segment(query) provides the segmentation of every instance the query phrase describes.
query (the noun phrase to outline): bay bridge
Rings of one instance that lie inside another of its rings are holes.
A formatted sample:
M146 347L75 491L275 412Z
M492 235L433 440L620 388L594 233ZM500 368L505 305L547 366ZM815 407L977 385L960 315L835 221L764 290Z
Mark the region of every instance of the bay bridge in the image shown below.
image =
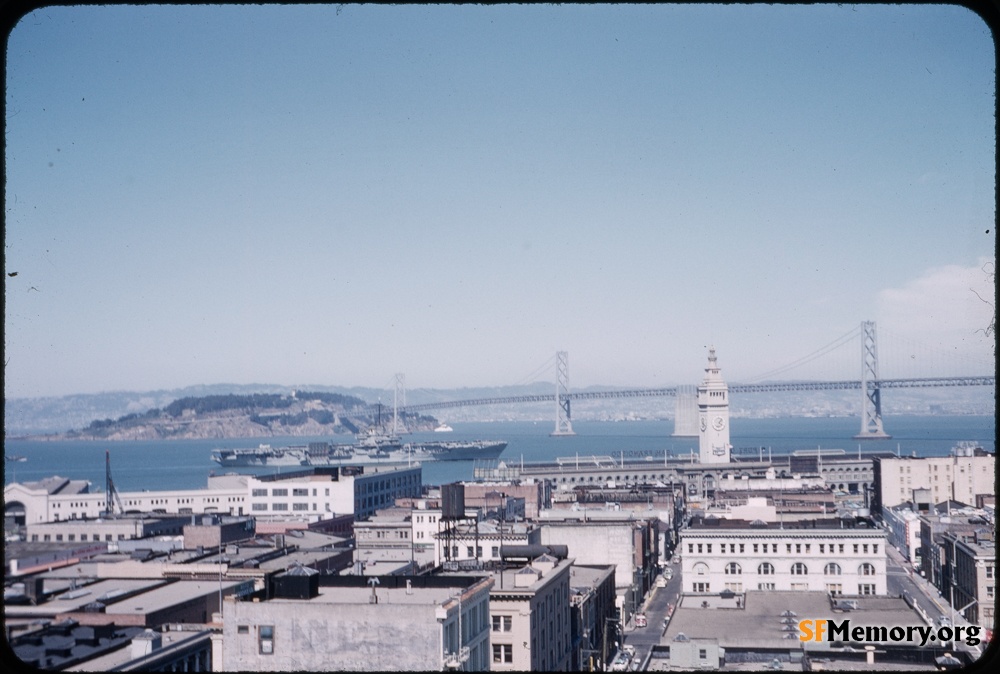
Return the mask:
M876 332L874 321L863 321L860 327L807 357L772 372L777 373L829 352L860 336L861 348L860 378L848 380L798 381L727 384L730 394L743 394L802 391L853 390L860 392L861 428L855 439L881 439L890 437L883 428L881 392L888 389L980 386L995 386L995 374L983 375L893 378L880 378ZM572 392L569 387L568 352L561 351L556 354L556 385L553 393L503 396L426 403L397 407L399 412L414 413L430 410L503 404L554 403L555 427L552 435L572 435L571 405L573 401L602 399L650 397L672 397L676 399L674 436L698 436L697 386L693 385L665 387ZM397 395L402 389L403 375L396 375Z

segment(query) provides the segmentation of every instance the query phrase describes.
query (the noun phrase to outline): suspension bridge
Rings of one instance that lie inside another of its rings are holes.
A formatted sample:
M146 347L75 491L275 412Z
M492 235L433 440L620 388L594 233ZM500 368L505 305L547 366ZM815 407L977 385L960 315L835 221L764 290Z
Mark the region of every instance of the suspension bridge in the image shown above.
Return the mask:
M861 427L856 439L877 439L890 437L883 429L881 391L889 389L980 386L995 386L995 375L981 375L883 378L879 377L879 361L875 322L865 321L856 329L811 354L788 365L761 375L758 379L776 376L823 356L860 338L861 349L860 378L848 380L798 381L767 381L759 383L730 383L727 388L731 394L840 390L860 391ZM410 413L459 407L549 402L555 404L555 428L552 435L572 435L571 405L573 401L622 398L653 397L672 397L676 399L675 436L698 436L697 385L687 385L670 387L571 392L569 385L568 352L561 351L556 354L556 385L553 394L532 394L433 402L397 407L399 412ZM396 392L398 397L403 385L403 375L396 375Z

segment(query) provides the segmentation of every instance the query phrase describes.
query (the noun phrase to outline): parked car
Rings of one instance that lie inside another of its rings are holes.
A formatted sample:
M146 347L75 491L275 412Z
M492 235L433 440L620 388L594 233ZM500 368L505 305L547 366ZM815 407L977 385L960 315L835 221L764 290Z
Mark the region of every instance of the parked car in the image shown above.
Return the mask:
M666 587L667 583L667 578L663 575L659 575L656 580L656 587L661 588Z
M647 616L643 613L636 613L634 620L636 628L643 628L647 626Z
M611 671L620 672L628 671L631 658L626 652L619 652L612 661L611 667Z

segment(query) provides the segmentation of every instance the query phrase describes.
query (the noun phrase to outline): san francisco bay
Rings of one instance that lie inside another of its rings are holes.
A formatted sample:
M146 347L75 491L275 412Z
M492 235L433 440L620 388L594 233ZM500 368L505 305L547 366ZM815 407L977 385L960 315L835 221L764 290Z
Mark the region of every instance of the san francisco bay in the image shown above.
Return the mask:
M92 481L94 489L102 489L105 481L105 452L110 452L113 480L118 491L131 491L205 488L209 474L227 472L210 459L214 448L255 447L262 442L275 446L301 445L313 440L350 442L348 435L331 438L280 437L260 439L180 440L122 442L5 440L5 483L32 481L55 475ZM892 439L859 441L852 438L861 428L857 417L787 418L734 418L731 423L733 455L766 456L804 449L841 449L848 453L887 451L906 456L944 456L959 442L974 441L988 451L995 451L996 420L994 416L898 416L885 419L885 429ZM509 442L500 459L510 464L568 457L598 455L653 461L686 455L697 448L697 438L672 436L672 420L619 422L591 421L573 422L574 436L549 437L555 425L550 421L522 422L453 422L454 431L446 434L426 432L405 435L402 441L495 439ZM423 467L424 484L435 485L473 478L473 461L424 462ZM10 461L10 457L23 456L25 461ZM256 469L271 474L279 469Z

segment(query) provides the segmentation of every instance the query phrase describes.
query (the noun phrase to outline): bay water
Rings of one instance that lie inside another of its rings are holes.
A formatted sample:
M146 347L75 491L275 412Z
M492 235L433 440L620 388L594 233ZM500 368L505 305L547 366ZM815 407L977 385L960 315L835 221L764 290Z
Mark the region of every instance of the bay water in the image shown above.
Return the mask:
M256 439L127 441L49 441L5 440L5 482L27 482L54 476L91 481L94 489L104 489L106 451L110 457L113 480L118 491L204 489L209 474L228 472L210 459L214 448L302 445L312 441L351 442L348 436L330 437L280 437ZM886 451L906 456L944 456L960 441L974 441L988 451L995 451L996 420L994 416L896 416L884 419L885 431L893 436L886 440L853 440L861 426L859 417L773 418L731 418L731 442L734 454L765 457L803 449L841 449L848 453ZM485 422L455 422L451 433L420 432L404 435L404 442L455 440L505 440L508 444L500 459L510 464L577 456L602 455L631 459L648 456L650 461L697 452L697 437L672 437L673 421L573 421L574 436L550 437L555 421ZM472 479L474 461L439 461L422 463L424 484L435 485ZM267 474L293 471L296 467L242 469L238 472ZM10 460L17 456L25 457L24 461Z

